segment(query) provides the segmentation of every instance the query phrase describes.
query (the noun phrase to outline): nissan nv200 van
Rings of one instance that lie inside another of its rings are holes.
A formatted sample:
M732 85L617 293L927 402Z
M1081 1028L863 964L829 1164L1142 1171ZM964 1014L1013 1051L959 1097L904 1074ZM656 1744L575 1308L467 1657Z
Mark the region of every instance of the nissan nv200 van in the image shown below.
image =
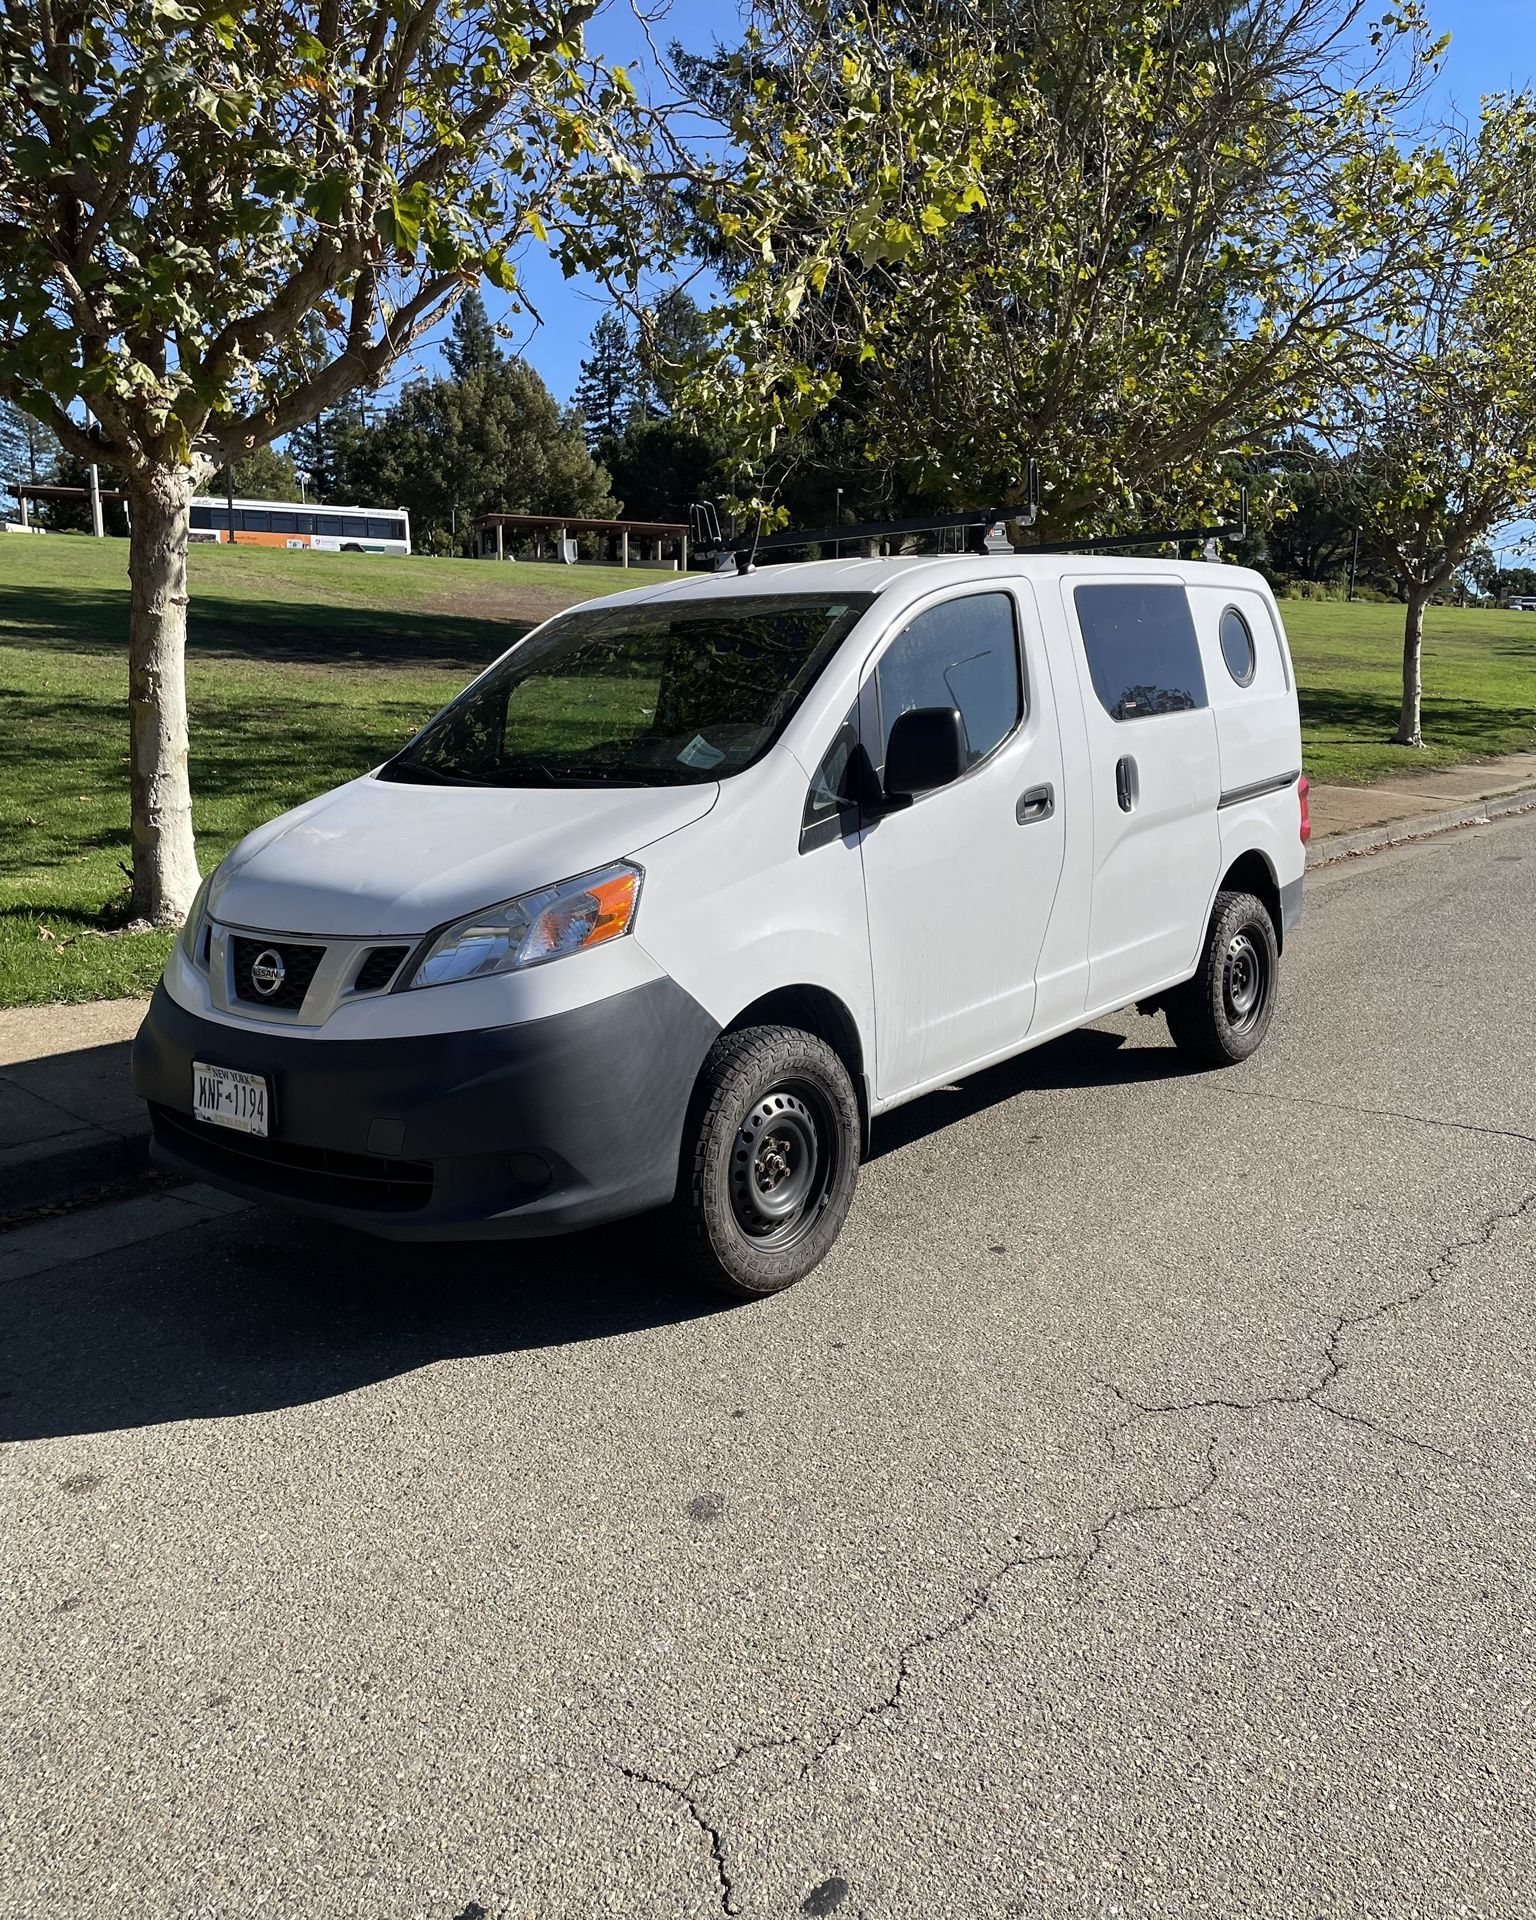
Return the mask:
M688 1262L735 1295L762 1296L800 1279L828 1252L846 1218L870 1121L891 1108L1132 1003L1164 1013L1176 1045L1206 1066L1241 1061L1260 1045L1275 1011L1279 956L1300 915L1307 821L1295 684L1278 608L1259 575L1224 565L1022 554L823 561L674 580L565 611L514 645L389 760L246 836L205 881L134 1046L134 1078L152 1113L154 1159L164 1168L321 1218L403 1239L542 1236L666 1207Z

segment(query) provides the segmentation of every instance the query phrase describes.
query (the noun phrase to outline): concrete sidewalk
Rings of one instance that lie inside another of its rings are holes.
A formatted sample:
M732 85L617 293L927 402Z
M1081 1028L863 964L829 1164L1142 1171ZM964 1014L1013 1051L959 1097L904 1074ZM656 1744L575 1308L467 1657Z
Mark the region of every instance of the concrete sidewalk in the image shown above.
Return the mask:
M1474 760L1462 766L1441 766L1420 774L1395 774L1368 787L1335 787L1326 782L1311 786L1311 844L1307 857L1311 867L1425 835L1470 826L1500 812L1518 812L1536 804L1536 753L1510 753L1497 760Z
M129 1049L148 1000L130 999L94 1003L34 1006L0 1010L0 1215L70 1201L91 1190L133 1181L149 1174L147 1112L129 1083Z
M129 1049L148 1000L127 1000L0 1010L0 1215L76 1201L96 1190L149 1177L147 1117L129 1082ZM1536 752L1386 780L1366 789L1325 784L1311 787L1310 804L1314 830L1309 862L1314 865L1380 848L1416 834L1442 831L1486 817L1486 812L1536 806Z
M1315 844L1332 836L1390 828L1402 830L1466 808L1476 811L1481 802L1529 791L1536 800L1536 751L1452 767L1395 775L1366 787L1314 783L1309 792Z

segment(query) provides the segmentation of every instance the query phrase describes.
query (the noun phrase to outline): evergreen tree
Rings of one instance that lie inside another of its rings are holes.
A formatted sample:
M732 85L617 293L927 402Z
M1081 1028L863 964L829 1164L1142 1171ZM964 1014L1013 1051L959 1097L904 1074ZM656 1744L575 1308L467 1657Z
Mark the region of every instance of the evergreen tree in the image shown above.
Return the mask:
M592 331L589 354L581 363L574 404L583 418L588 445L593 449L622 435L631 418L642 409L644 382L636 350L621 316L610 312L601 317Z
M729 490L728 465L722 444L699 435L679 420L634 418L619 438L602 442L599 453L629 518L685 522L692 502L720 497Z
M471 290L454 311L450 338L442 351L453 378L463 380L467 374L494 366L506 360L479 290Z
M365 446L369 430L365 396L354 392L291 435L286 448L295 468L306 473L308 495L312 500L351 504L357 503L353 474L360 461L366 469Z
M217 470L198 490L200 495L222 498L228 489L238 498L292 501L300 498L296 465L292 453L268 446L256 449L235 464L231 487L227 488L224 469Z
M58 442L53 432L39 420L11 402L0 400L0 481L41 482L58 452Z
M636 351L643 382L644 410L650 418L670 417L677 409L678 386L692 364L709 343L710 329L706 316L684 287L670 288L644 317Z
M414 536L426 547L435 532L454 536L462 547L472 518L484 511L566 512L578 517L608 517L615 509L606 471L593 460L584 440L581 416L573 409L561 409L540 378L525 362L498 354L493 364L472 369L457 379L422 379L407 384L390 413L358 440L347 474L347 487L359 501L405 506L412 515Z

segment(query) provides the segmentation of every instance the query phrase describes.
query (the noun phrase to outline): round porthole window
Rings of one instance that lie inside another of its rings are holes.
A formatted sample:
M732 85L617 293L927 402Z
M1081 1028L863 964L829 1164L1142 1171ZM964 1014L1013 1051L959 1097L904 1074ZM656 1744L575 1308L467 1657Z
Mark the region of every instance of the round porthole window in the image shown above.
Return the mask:
M1256 669L1256 655L1254 641L1246 619L1236 608L1229 607L1223 613L1220 624L1220 645L1225 663L1232 678L1239 686L1248 686L1253 680Z

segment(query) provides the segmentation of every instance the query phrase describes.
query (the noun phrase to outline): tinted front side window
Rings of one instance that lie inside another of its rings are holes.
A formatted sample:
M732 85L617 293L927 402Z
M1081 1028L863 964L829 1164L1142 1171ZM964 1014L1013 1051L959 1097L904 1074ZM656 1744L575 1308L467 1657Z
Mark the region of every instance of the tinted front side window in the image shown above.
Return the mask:
M877 666L882 736L881 766L895 720L906 710L932 707L959 708L965 725L969 765L987 756L1012 730L1022 715L1022 690L1013 603L1007 594L987 593L945 602L919 615L890 645Z
M1109 716L1120 722L1207 706L1207 693L1197 638L1185 590L1181 585L1114 584L1078 586L1073 594L1094 690Z
M855 756L860 751L854 716L850 716L840 727L809 788L802 818L801 850L805 851L838 838L843 830L845 819L854 817L857 806Z

